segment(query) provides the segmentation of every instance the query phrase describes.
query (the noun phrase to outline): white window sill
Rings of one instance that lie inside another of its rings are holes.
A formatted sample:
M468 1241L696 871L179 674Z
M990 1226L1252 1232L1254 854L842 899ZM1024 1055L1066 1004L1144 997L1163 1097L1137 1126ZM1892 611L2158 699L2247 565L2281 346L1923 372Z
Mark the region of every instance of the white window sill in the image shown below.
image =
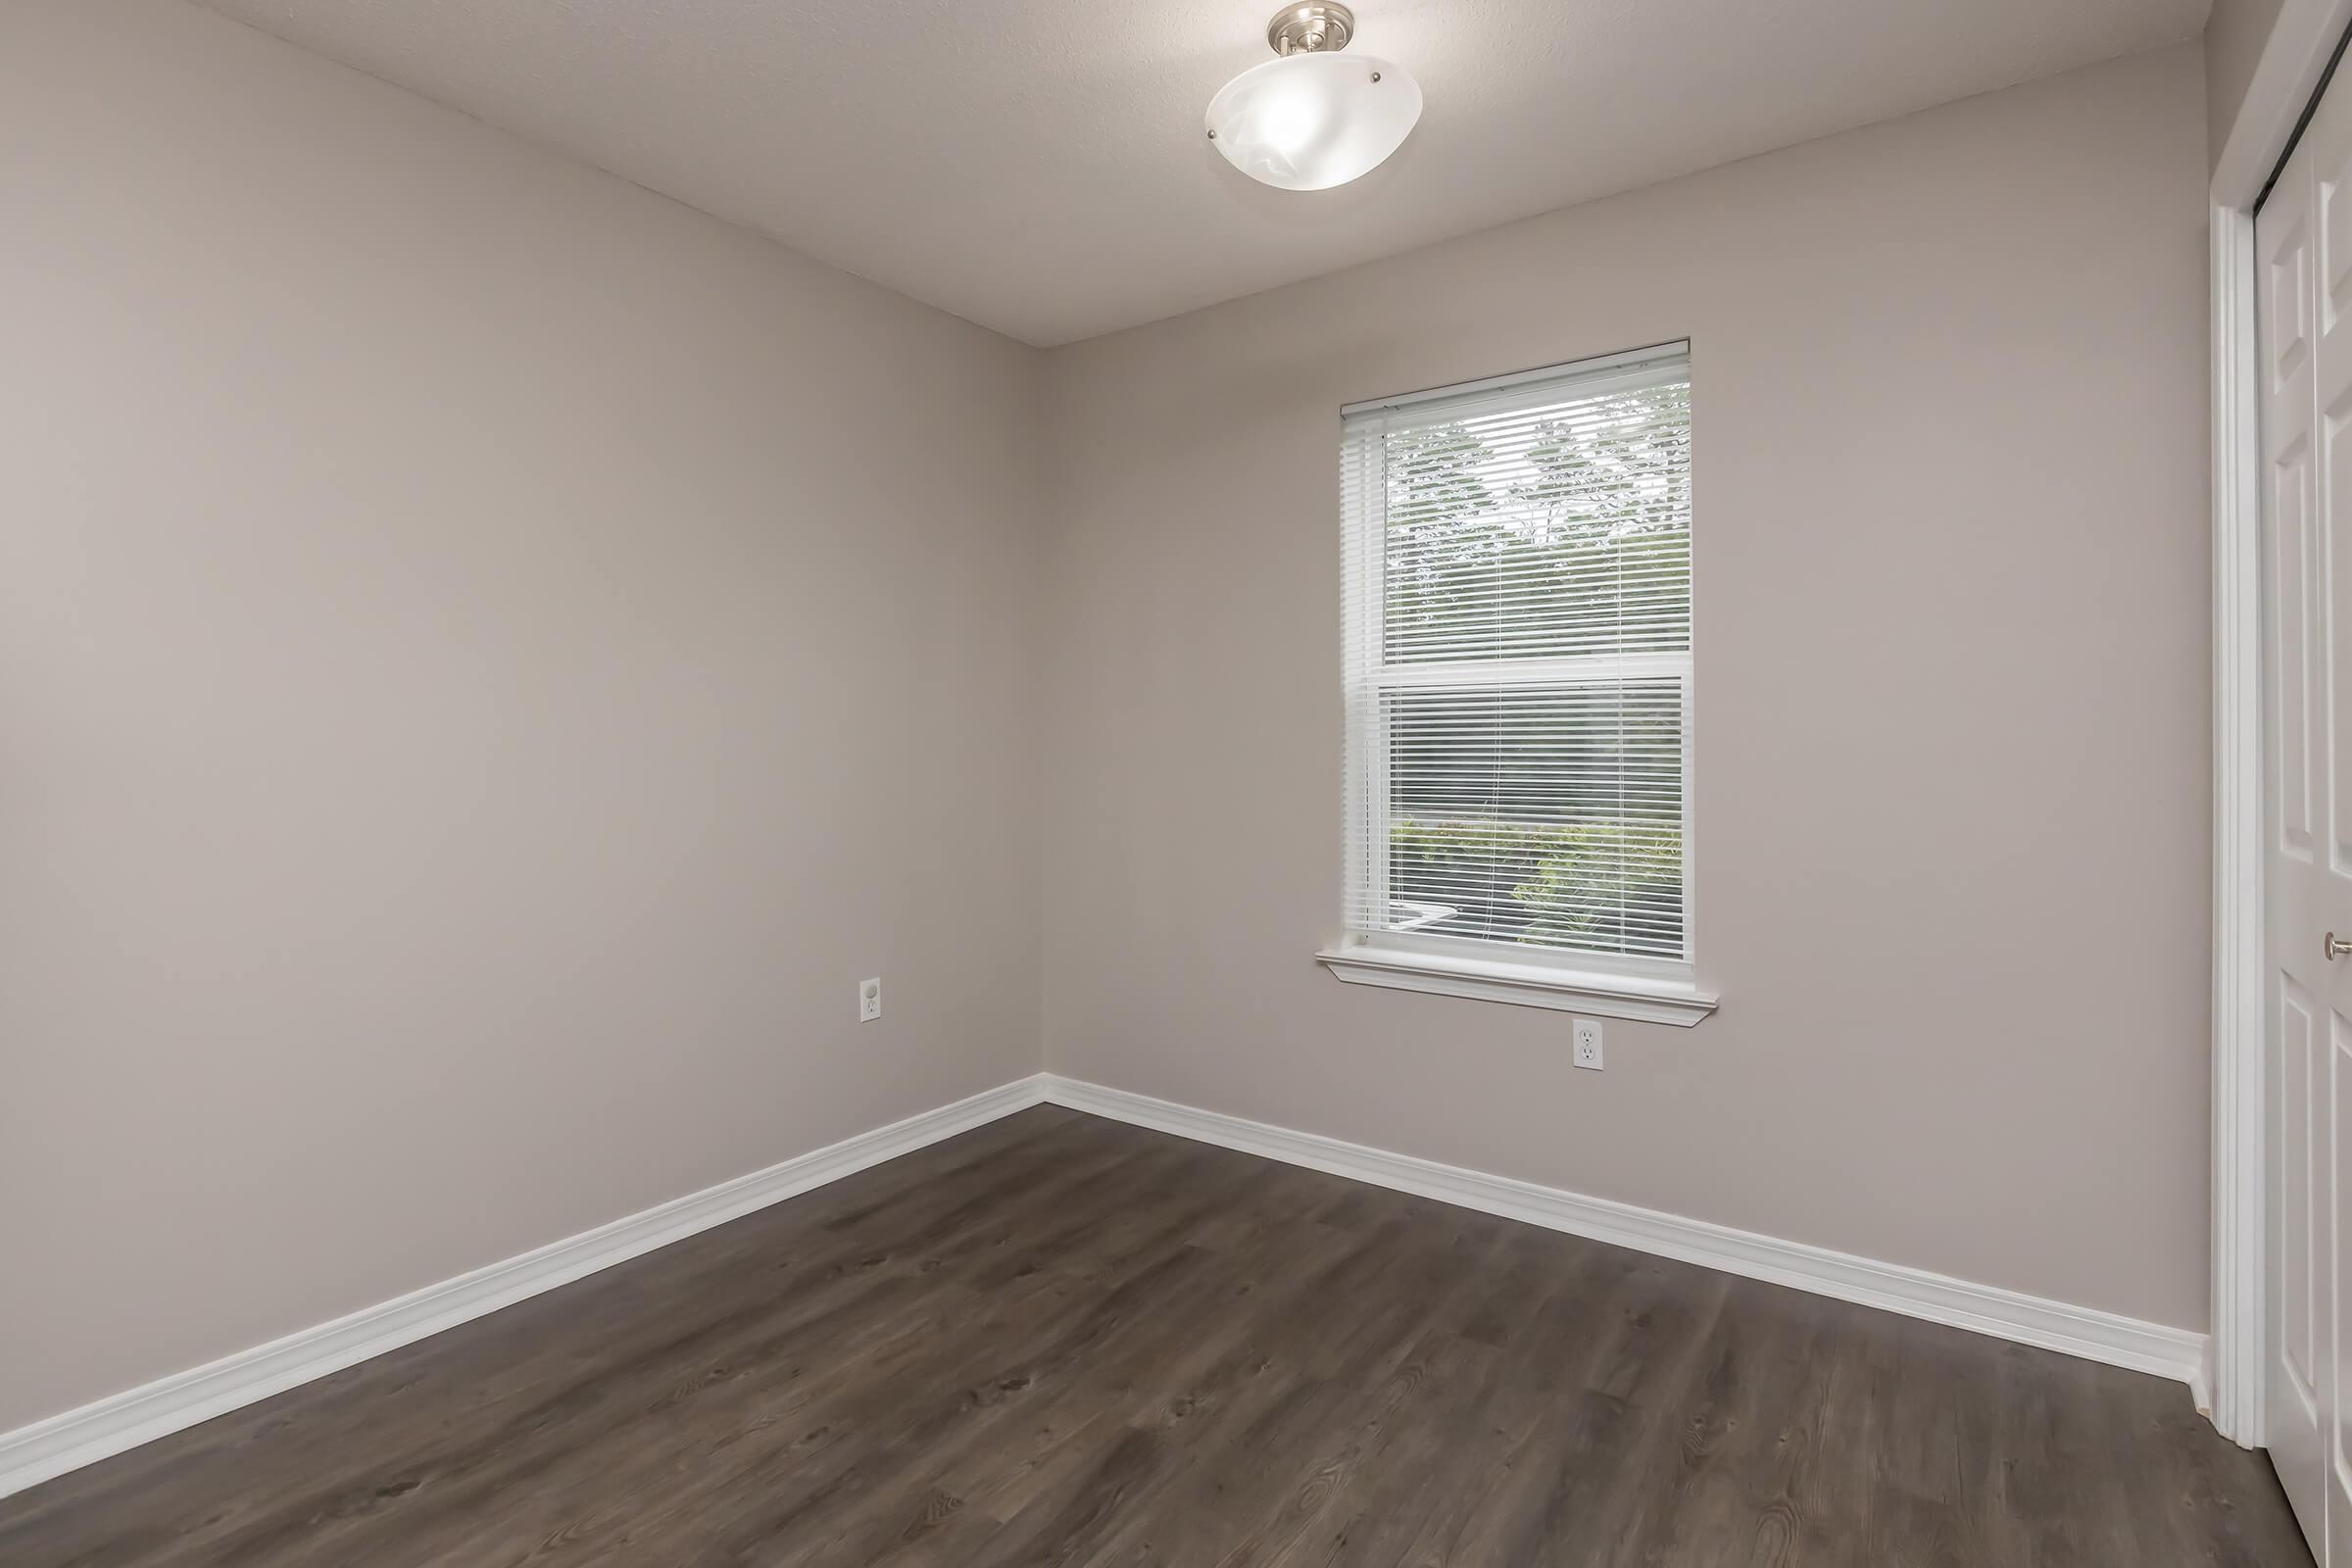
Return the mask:
M1574 971L1554 966L1393 951L1366 946L1319 952L1315 957L1344 982L1534 1006L1686 1027L1693 1026L1717 1008L1720 998L1687 983Z

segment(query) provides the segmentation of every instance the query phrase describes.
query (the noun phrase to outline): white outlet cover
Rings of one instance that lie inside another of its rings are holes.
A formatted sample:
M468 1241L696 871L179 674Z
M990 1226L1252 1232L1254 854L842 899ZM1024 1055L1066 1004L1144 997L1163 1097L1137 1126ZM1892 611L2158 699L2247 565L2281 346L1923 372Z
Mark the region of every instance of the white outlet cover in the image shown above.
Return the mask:
M1595 1070L1603 1070L1602 1029L1598 1020L1576 1018L1572 1025L1573 1058L1574 1066Z
M859 1021L872 1021L879 1018L881 1012L880 982L878 976L861 981L859 989Z

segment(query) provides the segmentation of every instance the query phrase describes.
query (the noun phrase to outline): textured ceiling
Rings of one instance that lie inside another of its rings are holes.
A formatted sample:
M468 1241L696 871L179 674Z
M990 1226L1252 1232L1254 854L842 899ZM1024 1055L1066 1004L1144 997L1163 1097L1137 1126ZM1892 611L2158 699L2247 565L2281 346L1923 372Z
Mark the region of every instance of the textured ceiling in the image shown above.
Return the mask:
M1200 131L1205 102L1232 74L1269 58L1262 36L1275 0L207 0L215 9L1014 337L1043 346L1089 336L1863 123L2195 34L2209 0L1359 0L1356 51L1394 59L1415 74L1427 97L1421 126L1388 165L1355 185L1309 195L1257 187L1219 160Z

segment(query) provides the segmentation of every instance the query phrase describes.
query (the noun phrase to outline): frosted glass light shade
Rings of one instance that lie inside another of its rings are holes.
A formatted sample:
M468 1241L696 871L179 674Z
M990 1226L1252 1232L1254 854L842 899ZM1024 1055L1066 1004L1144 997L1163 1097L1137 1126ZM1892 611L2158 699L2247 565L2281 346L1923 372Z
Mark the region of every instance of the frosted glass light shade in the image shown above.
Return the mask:
M1322 190L1359 178L1390 157L1412 130L1422 110L1422 93L1409 74L1386 61L1344 51L1296 54L1264 63L1234 77L1210 101L1205 120L1212 143L1235 168L1263 183L1292 190Z

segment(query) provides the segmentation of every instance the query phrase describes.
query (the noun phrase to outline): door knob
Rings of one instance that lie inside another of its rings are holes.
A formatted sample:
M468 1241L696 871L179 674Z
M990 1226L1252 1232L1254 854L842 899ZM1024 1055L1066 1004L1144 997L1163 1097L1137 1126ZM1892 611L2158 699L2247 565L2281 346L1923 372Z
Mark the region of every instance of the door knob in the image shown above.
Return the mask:
M2332 931L2326 933L2324 940L2324 956L2330 960L2352 953L2352 941L2339 940Z

